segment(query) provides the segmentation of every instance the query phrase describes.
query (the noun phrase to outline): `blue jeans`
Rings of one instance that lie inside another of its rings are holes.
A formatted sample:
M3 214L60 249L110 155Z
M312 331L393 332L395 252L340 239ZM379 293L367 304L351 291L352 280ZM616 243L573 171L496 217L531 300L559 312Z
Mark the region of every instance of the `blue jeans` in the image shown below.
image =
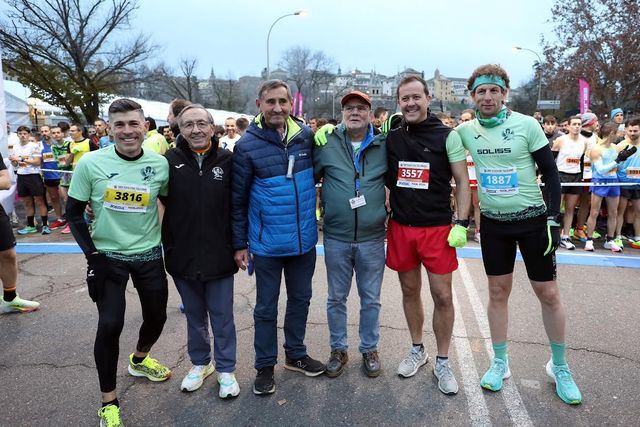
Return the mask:
M253 255L256 278L256 305L254 309L254 321L255 327L254 346L256 355L255 368L259 369L270 366L275 366L277 362L277 315L281 281L282 274L284 270L287 299L284 327L285 340L284 345L286 357L290 359L298 359L307 355L304 343L308 313L312 292L311 284L316 262L316 253L315 248L303 255L286 257L270 257Z
M331 350L347 350L347 300L351 287L353 273L355 270L357 287L360 300L360 317L359 326L360 344L359 349L361 353L377 350L379 339L379 326L380 298L381 288L385 266L385 258L384 239L380 239L359 243L344 242L325 237L324 241L325 261L327 273L328 285L327 315L330 334L330 342Z
M234 277L230 276L222 279L204 281L190 280L174 277L174 281L182 298L187 322L188 342L188 354L193 365L207 365L211 360L211 351L208 321L210 321L214 339L214 357L216 371L230 373L235 371L236 359L236 331L233 312L233 291Z

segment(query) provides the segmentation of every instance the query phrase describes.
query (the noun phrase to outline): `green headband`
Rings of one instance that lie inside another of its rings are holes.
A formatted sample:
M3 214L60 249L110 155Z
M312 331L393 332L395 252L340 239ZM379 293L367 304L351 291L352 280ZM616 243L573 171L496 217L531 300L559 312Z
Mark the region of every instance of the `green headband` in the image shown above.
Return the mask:
M473 83L471 90L472 92L479 86L483 84L493 84L498 86L502 88L503 90L506 89L506 84L504 80L500 76L494 75L484 74L486 75L481 75L476 78Z

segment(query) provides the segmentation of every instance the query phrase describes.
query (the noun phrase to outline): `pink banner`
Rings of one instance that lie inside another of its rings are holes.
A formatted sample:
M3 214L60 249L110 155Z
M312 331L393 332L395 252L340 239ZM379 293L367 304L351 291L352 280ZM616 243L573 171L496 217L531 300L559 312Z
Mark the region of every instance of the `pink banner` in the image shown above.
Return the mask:
M292 115L301 118L303 117L303 96L301 92L297 92L293 97L293 104Z
M579 97L580 113L583 114L589 110L590 102L590 87L587 81L583 80L584 79L579 79Z

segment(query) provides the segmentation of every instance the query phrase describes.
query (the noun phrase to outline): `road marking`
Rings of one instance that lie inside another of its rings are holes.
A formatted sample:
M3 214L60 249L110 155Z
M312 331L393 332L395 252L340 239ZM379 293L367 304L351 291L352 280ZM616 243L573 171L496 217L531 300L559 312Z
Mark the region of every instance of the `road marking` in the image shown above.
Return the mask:
M569 253L562 251L557 251L556 258L558 264L581 265L608 267L623 267L627 268L640 269L640 256L582 253L578 252L574 253ZM22 242L16 245L16 252L19 254L81 254L82 252L75 242L32 243ZM470 246L457 249L457 256L460 258L481 259L480 247ZM322 244L317 244L316 251L318 256L324 256L324 248ZM517 260L521 261L522 259L519 252L517 254Z
M459 259L459 271L478 325L481 334L485 338L485 347L490 361L493 357L493 351L490 338L490 331L487 317L484 308L464 260ZM503 388L501 392L508 412L513 423L518 426L534 426L524 405L514 380L513 377L504 382Z
M454 337L453 341L456 351L458 362L462 375L462 381L469 410L469 415L472 426L492 426L487 405L482 390L479 386L479 376L476 367L463 317L461 313L455 289L452 288L454 311L455 309L455 320L453 328Z

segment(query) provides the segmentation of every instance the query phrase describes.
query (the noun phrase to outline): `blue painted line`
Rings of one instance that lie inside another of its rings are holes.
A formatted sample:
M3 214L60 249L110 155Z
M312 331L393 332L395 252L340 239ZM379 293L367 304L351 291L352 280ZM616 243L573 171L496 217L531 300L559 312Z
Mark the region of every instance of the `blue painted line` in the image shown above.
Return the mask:
M566 252L561 250L557 252L557 264L578 265L609 267L620 267L625 268L640 269L640 256L618 255L603 255L591 253L574 253ZM82 252L76 243L18 243L15 251L19 254L81 254ZM474 259L481 259L481 251L479 247L467 247L456 250L459 258ZM324 246L318 243L316 250L318 256L324 256ZM517 260L522 261L519 251L517 254Z

